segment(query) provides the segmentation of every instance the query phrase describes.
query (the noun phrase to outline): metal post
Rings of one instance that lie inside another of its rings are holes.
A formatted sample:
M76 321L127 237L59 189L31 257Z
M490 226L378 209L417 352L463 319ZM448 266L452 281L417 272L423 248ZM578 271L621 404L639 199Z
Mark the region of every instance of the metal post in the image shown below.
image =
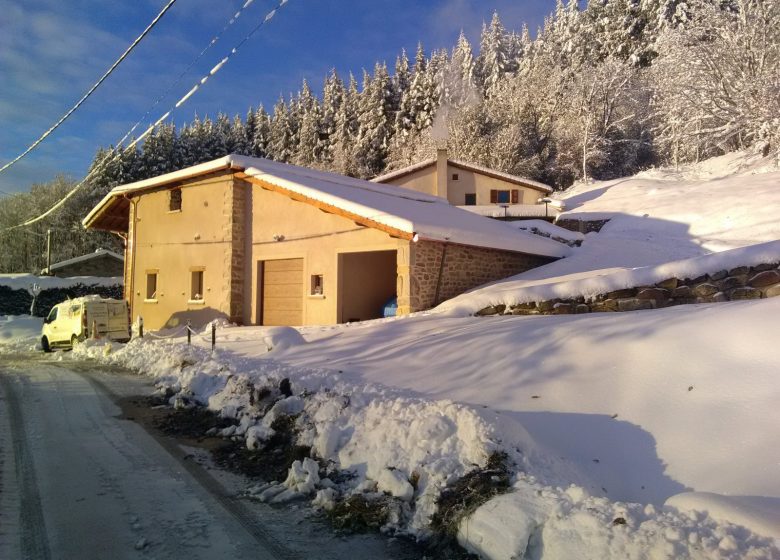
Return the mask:
M215 347L216 331L216 323L212 321L211 328L211 350L213 354L213 352Z
M143 317L139 315L138 319L139 331L139 337L142 338L144 337L144 326Z
M46 274L50 276L51 256L51 238L52 230L47 228L47 255Z
M187 342L188 346L191 345L191 333L190 326L191 328L191 323L188 319L187 324Z

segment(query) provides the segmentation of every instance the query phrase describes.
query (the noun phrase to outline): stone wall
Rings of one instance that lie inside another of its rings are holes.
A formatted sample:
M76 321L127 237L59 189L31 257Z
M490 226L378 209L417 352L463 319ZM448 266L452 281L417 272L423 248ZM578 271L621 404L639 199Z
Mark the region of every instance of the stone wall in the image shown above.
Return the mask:
M411 256L409 268L410 300L410 311L418 311L433 307L439 303L483 284L508 277L551 262L554 258L511 252L495 249L483 248L431 241L421 241L410 245Z
M66 288L50 288L42 290L36 300L34 315L40 317L46 317L53 306L69 298L71 299L82 296L96 294L107 298L123 299L123 287L119 284L108 286L102 286L79 284L75 284ZM0 315L18 315L29 314L33 296L25 289L14 289L0 284Z
M767 263L750 267L742 266L705 275L695 278L670 278L650 286L641 286L612 291L586 300L584 297L567 299L557 299L519 304L512 306L498 305L486 307L475 314L479 316L504 314L521 315L556 314L576 314L594 312L608 312L631 311L660 308L684 304L721 302L739 300L756 299L780 296L780 270L777 263Z
M123 276L124 272L124 261L118 260L112 256L103 254L99 256L83 261L60 267L52 270L53 275L57 277L89 276L106 277L116 277Z
M244 246L247 203L247 189L251 187L245 182L234 179L231 188L225 189L225 239L230 239L230 250L226 252L225 258L226 262L225 273L228 277L225 285L230 285L229 301L226 307L229 311L229 321L239 324L243 322L243 313L245 250Z
M586 220L563 218L555 220L554 224L565 229L572 231L583 233L599 232L608 221L609 223L609 219L597 220Z

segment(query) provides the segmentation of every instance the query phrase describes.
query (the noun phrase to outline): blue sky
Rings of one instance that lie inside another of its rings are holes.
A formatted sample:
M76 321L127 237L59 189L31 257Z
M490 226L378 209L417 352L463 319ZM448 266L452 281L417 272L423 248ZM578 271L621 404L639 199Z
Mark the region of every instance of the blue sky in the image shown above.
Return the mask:
M177 125L192 120L193 115L244 114L249 106L264 104L269 110L281 94L297 91L304 77L318 93L325 75L333 67L344 77L351 71L358 76L380 59L391 65L403 47L412 55L419 40L426 49L451 48L462 28L476 49L482 21L489 21L493 11L498 11L506 28L519 30L525 21L533 32L554 8L554 0L442 0L420 1L398 0L291 0L266 27L256 34L216 76L172 116ZM0 0L0 164L18 155L73 104L86 91L162 8L164 0ZM118 69L73 116L32 153L0 175L0 192L27 191L32 183L48 181L60 172L81 179L98 147L114 143L154 104L245 0L179 0L154 29ZM252 29L278 0L257 0L146 119L155 120Z

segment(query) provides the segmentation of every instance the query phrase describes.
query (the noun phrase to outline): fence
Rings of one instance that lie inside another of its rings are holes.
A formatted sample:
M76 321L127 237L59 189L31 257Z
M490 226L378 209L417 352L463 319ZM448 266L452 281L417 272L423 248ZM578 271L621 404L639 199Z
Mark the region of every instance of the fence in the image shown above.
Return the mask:
M193 334L208 342L208 338L202 336L196 331L192 329L190 321L188 321L187 324L181 327L172 333L161 335L151 332L147 333L151 338L160 339L169 339L181 335L181 333L186 331L187 335L187 344L191 346ZM211 350L213 354L216 344L216 322L212 321L210 324L211 328L210 336ZM143 316L138 316L138 338L144 338L144 327Z

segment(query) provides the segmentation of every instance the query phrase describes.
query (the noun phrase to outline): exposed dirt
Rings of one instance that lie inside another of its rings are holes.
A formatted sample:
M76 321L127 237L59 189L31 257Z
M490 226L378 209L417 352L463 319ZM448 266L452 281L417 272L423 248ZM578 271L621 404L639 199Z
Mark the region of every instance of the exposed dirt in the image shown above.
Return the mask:
M222 429L233 424L229 419L225 419L202 407L195 407L184 409L175 409L167 404L166 400L158 396L149 397L132 397L120 398L115 401L120 407L122 411L121 418L139 423L146 429L176 439L186 445L203 448L212 452L233 443L221 437L207 436L206 432L212 428Z

